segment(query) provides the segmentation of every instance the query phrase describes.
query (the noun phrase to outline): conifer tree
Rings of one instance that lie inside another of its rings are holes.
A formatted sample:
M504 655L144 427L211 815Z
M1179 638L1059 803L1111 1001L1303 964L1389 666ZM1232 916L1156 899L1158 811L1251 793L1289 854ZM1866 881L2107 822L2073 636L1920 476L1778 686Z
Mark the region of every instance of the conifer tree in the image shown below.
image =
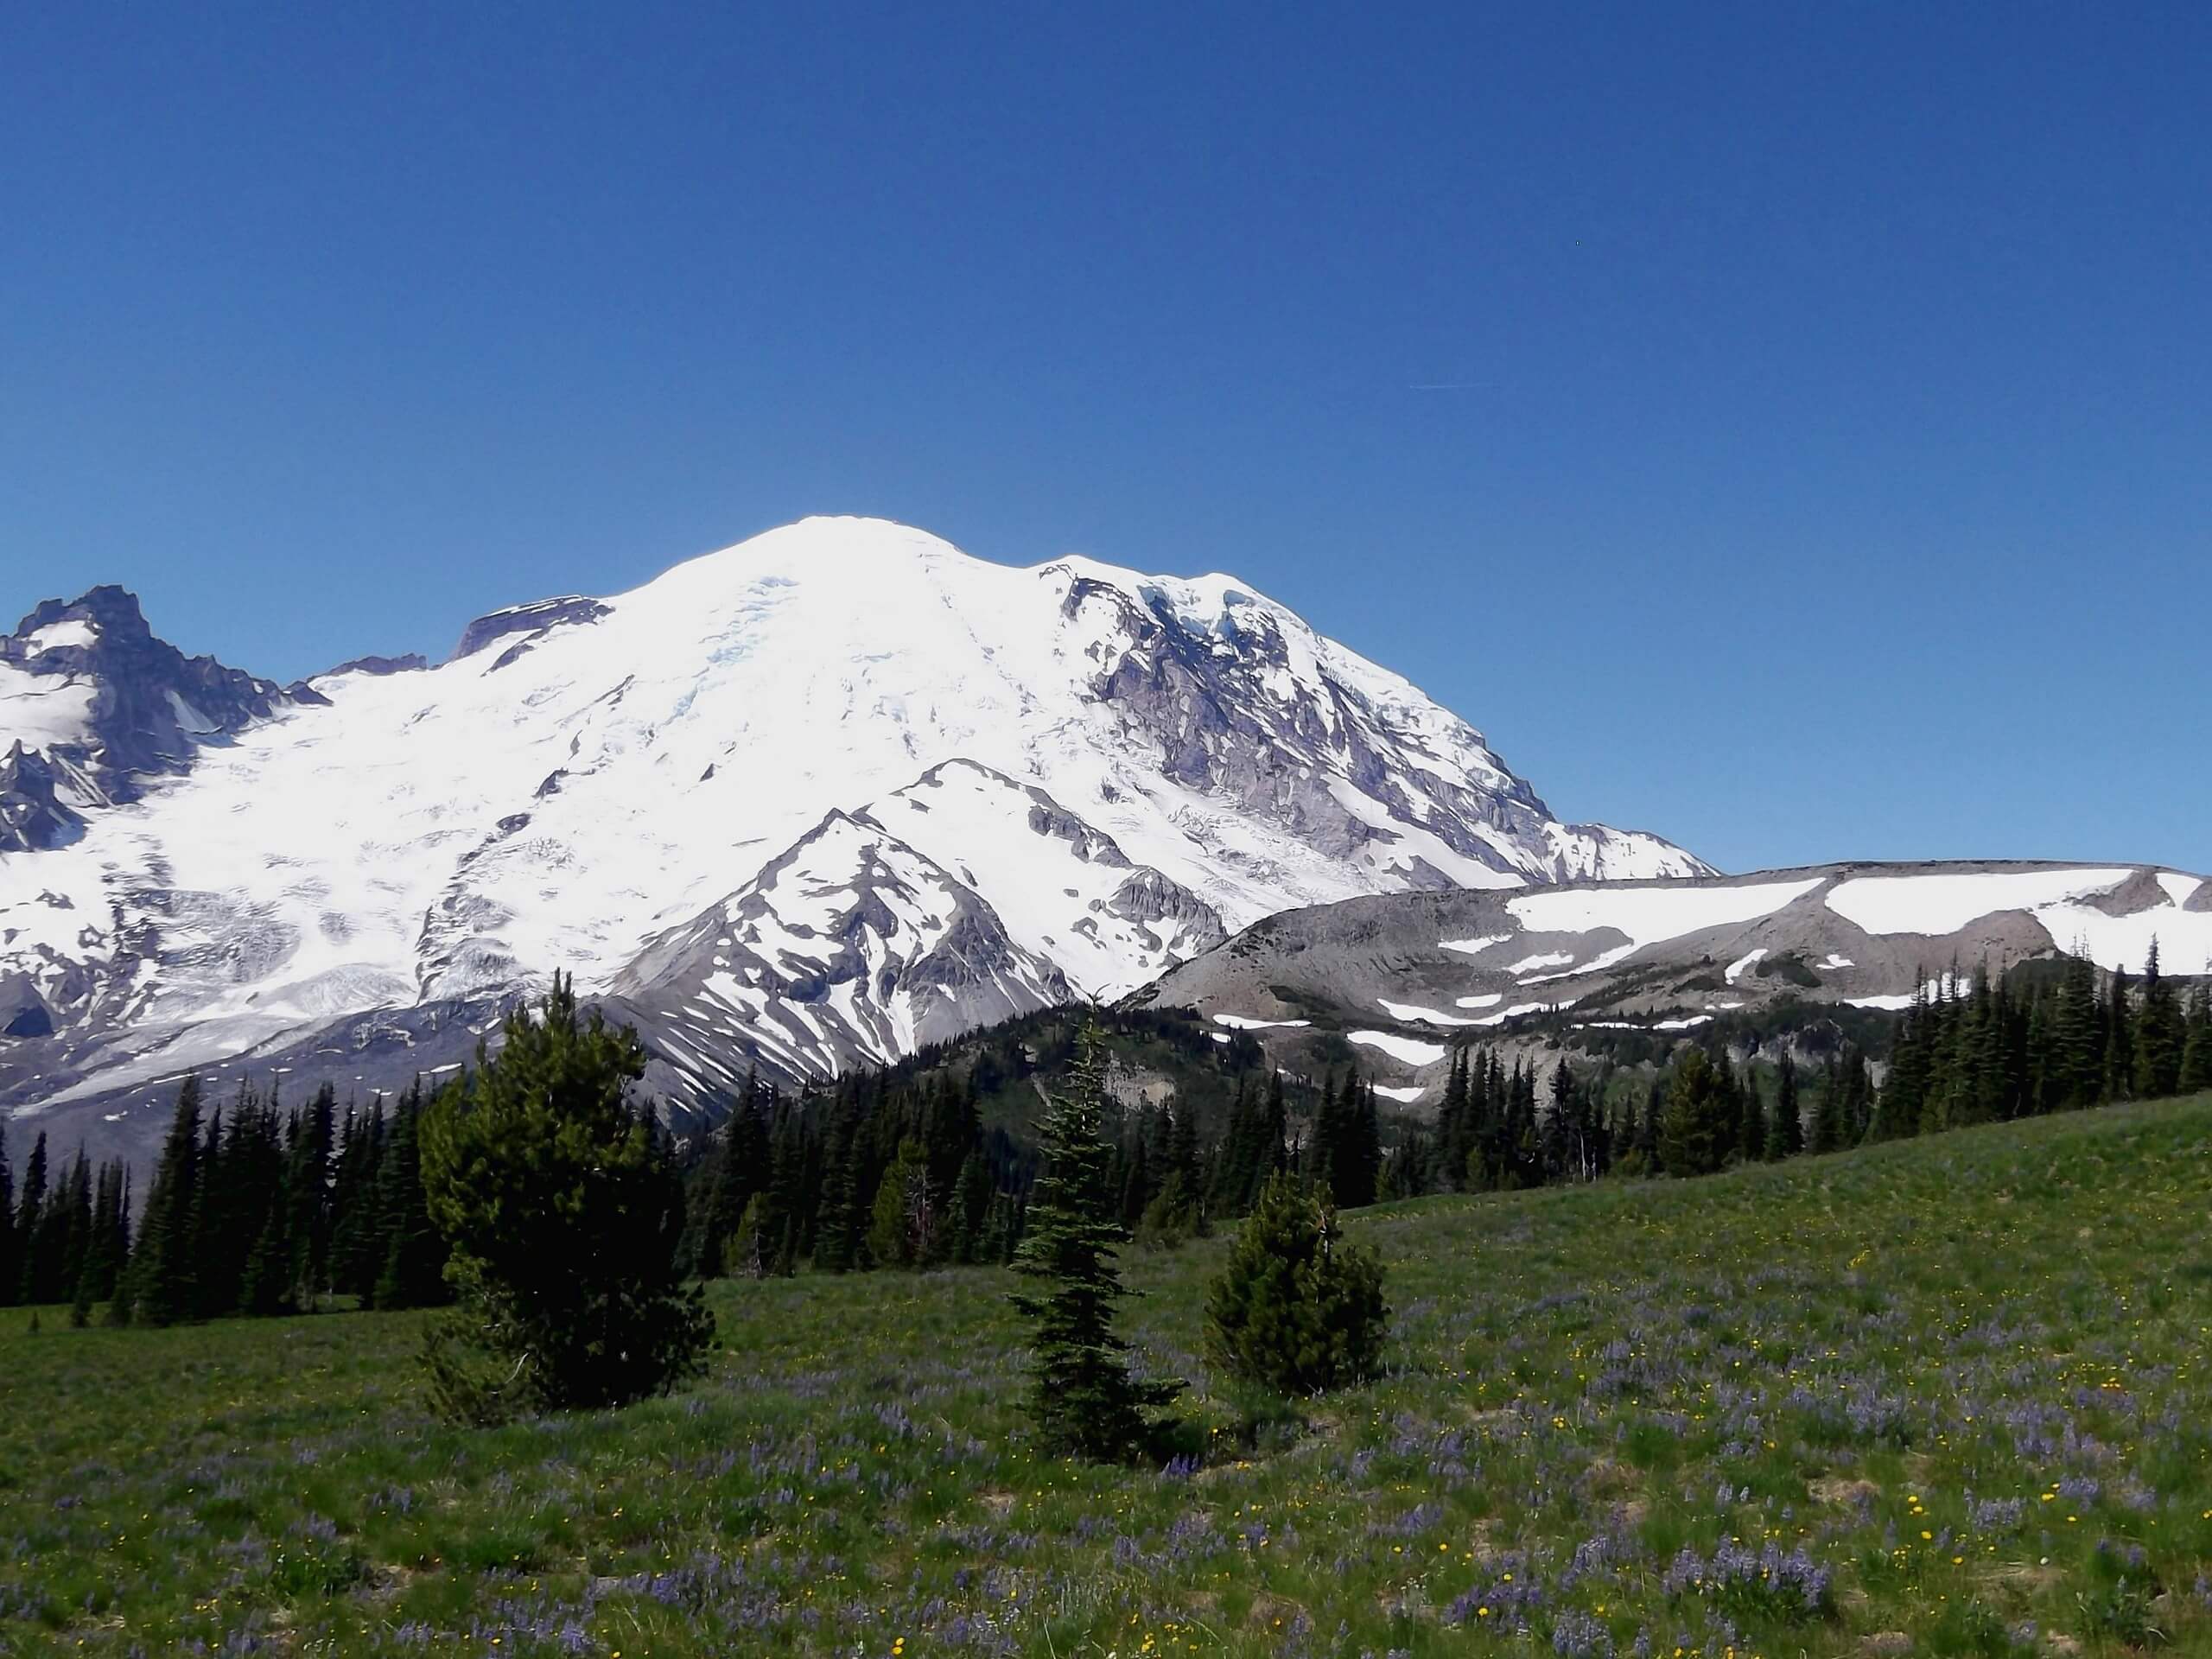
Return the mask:
M295 1306L312 1308L331 1287L329 1273L332 1225L330 1181L334 1152L336 1101L334 1086L326 1082L316 1092L293 1131L282 1185L287 1213L280 1224L289 1253L289 1295Z
M2192 999L2178 1087L2182 1091L2190 1093L2212 1089L2212 974L2199 981Z
M36 1135L26 1167L16 1219L16 1265L10 1289L12 1298L34 1304L41 1299L37 1295L39 1270L39 1230L45 1218L45 1204L48 1170L48 1139L43 1130Z
M723 1244L723 1259L717 1269L721 1274L758 1280L770 1277L773 1269L773 1249L766 1241L763 1216L766 1203L763 1192L753 1192L736 1228Z
M99 1173L92 1213L92 1233L85 1254L80 1281L81 1294L91 1302L108 1302L116 1298L119 1276L129 1255L129 1228L124 1164L118 1161L104 1164Z
M1429 1138L1419 1130L1406 1129L1385 1160L1377 1196L1385 1202L1416 1197L1429 1192L1434 1147Z
M2053 1037L2056 1050L2053 1109L2075 1109L2094 1105L2100 1098L2105 1071L2106 1025L2099 1005L2094 966L2082 955L2074 954L2068 957L2057 1001Z
M2130 978L2124 966L2114 970L2105 1004L2104 1074L2097 1101L2102 1103L2125 1099L2133 1093L2135 1052L2133 1036L2133 1003Z
M1360 1207L1376 1202L1382 1164L1379 1111L1374 1080L1370 1077L1361 1088L1357 1120L1354 1124L1357 1203L1351 1207Z
M901 1141L899 1152L876 1188L868 1241L870 1254L876 1264L887 1268L921 1266L928 1261L934 1234L926 1157L920 1142L910 1135Z
M1207 1349L1216 1362L1239 1378L1287 1394L1303 1395L1356 1383L1376 1374L1388 1319L1382 1267L1370 1252L1344 1243L1326 1193L1281 1173L1271 1179L1231 1247L1229 1261L1208 1291Z
M787 1277L795 1273L800 1245L809 1157L804 1116L771 1090L761 1109L761 1118L767 1124L766 1180L760 1191L754 1246L775 1276Z
M1754 1077L1747 1071L1739 1074L1725 1057L1719 1066L1732 1097L1737 1115L1737 1158L1745 1163L1759 1161L1764 1156L1768 1131L1768 1116Z
M1660 1127L1668 1097L1669 1078L1664 1071L1656 1073L1646 1090L1634 1135L1634 1150L1641 1155L1646 1172L1662 1172L1664 1168L1660 1147Z
M424 1106L419 1077L395 1109L379 1160L375 1194L382 1258L368 1298L375 1307L385 1310L441 1306L452 1299L444 1271L449 1252L445 1239L432 1220L422 1175L420 1135Z
M193 1229L198 1199L201 1086L196 1074L185 1078L146 1202L145 1213L130 1267L128 1294L136 1322L162 1326L190 1317L194 1306Z
M1778 1065L1777 1094L1769 1123L1764 1154L1769 1160L1779 1160L1797 1155L1805 1148L1798 1075L1794 1058L1786 1049Z
M988 1164L979 1148L971 1148L963 1163L956 1186L951 1223L956 1236L952 1259L964 1264L992 1259L982 1251L988 1215L995 1190Z
M379 1199L379 1171L385 1135L384 1102L378 1096L364 1109L347 1109L341 1125L341 1147L334 1179L331 1278L336 1290L371 1305L377 1277L382 1273L386 1249ZM410 1087L419 1101L420 1078Z
M54 1281L55 1295L75 1293L84 1276L85 1264L93 1241L94 1203L92 1168L81 1146L70 1166L62 1191L62 1206L65 1217L57 1253L59 1270Z
M1015 1294L1016 1306L1035 1323L1030 1411L1043 1441L1051 1450L1100 1460L1124 1460L1141 1453L1158 1431L1149 1414L1173 1398L1173 1386L1139 1382L1128 1372L1126 1345L1114 1332L1113 1305L1125 1294L1114 1257L1128 1236L1114 1215L1114 1195L1108 1190L1103 1033L1092 1018L1080 1030L1076 1068L1065 1086L1054 1096L1041 1128L1041 1165L1014 1267L1037 1287Z
M861 1099L856 1088L841 1090L825 1140L821 1210L814 1261L816 1268L841 1274L864 1264L863 1228L860 1219L863 1121ZM716 1271L715 1267L702 1267L702 1271Z
M1118 1186L1121 1195L1118 1210L1125 1225L1135 1228L1151 1200L1154 1189L1148 1137L1140 1131L1121 1161L1117 1178L1109 1171L1109 1183Z
M2136 1098L2162 1099L2178 1092L2185 1041L2184 1019L2171 982L2162 976L2158 943L2153 938L2149 950L2139 1011L2135 1021L2133 1055L2133 1089Z
M648 1111L632 1106L626 1090L645 1071L645 1052L633 1030L609 1028L597 1013L581 1019L573 983L557 975L537 1015L519 1007L505 1020L504 1047L494 1058L480 1046L475 1072L447 1087L422 1115L417 1138L428 1212L452 1247L448 1272L463 1306L434 1326L425 1356L435 1402L445 1415L466 1421L495 1421L521 1408L564 1409L620 1404L674 1388L702 1366L713 1327L696 1289L683 1287L674 1255L683 1230L682 1189Z
M1735 1100L1726 1080L1701 1049L1694 1046L1686 1050L1675 1065L1658 1132L1661 1166L1671 1175L1688 1176L1712 1173L1722 1168L1735 1144L1738 1131Z
M1878 1112L1869 1128L1869 1138L1879 1140L1906 1138L1920 1134L1928 1102L1937 1012L1931 1007L1923 986L1915 991L1913 1002L1900 1029L1892 1052L1889 1078L1880 1096Z
M1470 1051L1464 1046L1453 1049L1444 1095L1440 1107L1436 1128L1438 1160L1444 1186L1457 1191L1468 1183L1468 1160L1475 1147L1469 1112L1470 1079Z
M1160 1169L1160 1185L1179 1176L1192 1203L1196 1204L1200 1192L1201 1155L1196 1109L1172 1095L1163 1108L1166 1120L1165 1157Z

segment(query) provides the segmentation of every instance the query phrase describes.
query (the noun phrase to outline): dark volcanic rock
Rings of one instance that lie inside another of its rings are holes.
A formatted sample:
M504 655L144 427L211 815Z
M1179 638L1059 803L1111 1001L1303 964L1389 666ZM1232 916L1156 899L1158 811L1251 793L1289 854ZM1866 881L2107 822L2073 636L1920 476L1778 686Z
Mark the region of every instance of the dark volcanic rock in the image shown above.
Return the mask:
M608 607L596 600L579 595L569 595L504 609L474 620L466 629L450 659L456 661L470 657L498 639L518 634L535 637L559 626L589 624L609 613Z
M143 778L187 772L200 745L220 740L292 704L322 702L312 690L298 695L207 656L190 658L152 634L135 596L118 587L102 585L73 601L49 599L28 615L13 635L0 640L0 662L31 678L38 696L88 693L84 720L70 736L27 741L6 728L10 703L0 700L0 745L12 752L0 780L0 844L35 849L61 845L80 831L86 811L138 798Z
M429 668L428 658L418 653L410 653L394 658L372 655L354 659L334 667L318 677L330 677L353 673L383 677L404 672L423 671Z

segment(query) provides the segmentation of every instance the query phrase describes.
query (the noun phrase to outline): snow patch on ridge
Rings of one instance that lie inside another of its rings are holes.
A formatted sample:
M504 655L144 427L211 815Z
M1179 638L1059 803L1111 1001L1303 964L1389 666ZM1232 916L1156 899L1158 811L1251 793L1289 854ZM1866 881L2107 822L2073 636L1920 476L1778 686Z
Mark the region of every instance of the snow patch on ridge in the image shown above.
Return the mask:
M2128 869L2056 870L1958 873L1849 878L1836 884L1827 895L1827 906L1871 935L1942 935L1955 932L1982 917L2006 911L2034 912L2092 893L2107 891L2133 874Z
M1346 1033L1347 1040L1354 1044L1376 1049L1408 1065L1418 1067L1434 1064L1445 1058L1451 1051L1446 1046L1424 1042L1392 1033L1373 1031L1355 1031Z
M1419 1005L1401 1003L1377 997L1376 1001L1392 1018L1406 1023L1424 1023L1444 1027L1463 1027L1480 1023L1477 1020L1451 1015Z
M2120 915L2111 914L2101 904L2139 873L2128 868L1913 874L1853 878L1839 882L1826 898L1830 908L1870 933L1891 936L1936 936L1956 932L1988 916L2013 912L2031 915L2061 950L2080 950L2103 969L2142 973L2154 942L2168 969L2193 975L2212 966L2212 912L2183 910L2200 879L2162 872L2155 883L2164 900Z

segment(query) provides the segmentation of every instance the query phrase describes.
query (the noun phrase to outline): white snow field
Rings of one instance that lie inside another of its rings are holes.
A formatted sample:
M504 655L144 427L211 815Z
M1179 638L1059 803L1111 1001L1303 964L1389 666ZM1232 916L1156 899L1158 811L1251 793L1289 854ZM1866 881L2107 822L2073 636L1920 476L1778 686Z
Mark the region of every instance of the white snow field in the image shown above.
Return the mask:
M1409 1066L1417 1067L1435 1064L1446 1057L1451 1051L1445 1046L1427 1043L1388 1033L1362 1030L1347 1033L1346 1038L1351 1043L1375 1049Z
M1442 1027L1466 1027L1482 1023L1475 1020L1449 1014L1420 1005L1401 1003L1377 997L1377 1004L1394 1019L1405 1023L1423 1023Z
M1871 934L1934 936L1955 932L1986 917L2013 911L2032 915L2060 948L2082 950L2104 969L2143 972L2154 940L2167 969L2190 974L2204 972L2212 962L2212 911L2183 909L2202 885L2202 878L2171 872L2155 873L2164 901L2115 916L2095 902L2139 875L2133 867L1952 873L1853 877L1839 882L1825 897L1827 907Z
M1527 986L1599 972L1627 959L1645 946L1709 929L1743 924L1770 915L1821 885L1823 876L1810 879L1732 885L1688 884L1677 887L1560 889L1516 894L1505 906L1528 934L1572 934L1606 929L1625 935L1629 943L1598 952L1589 960L1555 972L1523 976L1519 982ZM1575 950L1529 957L1516 967L1574 963Z
M72 846L0 859L0 976L20 971L68 1020L100 1022L120 1047L78 1090L112 1087L364 1011L512 989L565 968L588 994L607 987L646 944L742 888L836 809L862 815L982 897L1015 943L1094 996L1126 991L1207 941L1205 917L1124 919L1109 912L1129 877L1194 897L1230 931L1282 909L1411 887L1701 873L1696 860L1656 838L1556 824L1466 722L1229 576L1150 577L1073 556L1022 569L981 562L924 532L874 519L810 518L689 563L565 624L553 601L518 609L517 630L429 671L324 677L330 708L297 707L199 751L188 776L151 780L143 802L100 813ZM1198 771L1134 710L1147 684L1171 710L1190 672L1160 642L1194 639L1243 722ZM0 669L0 747L62 738L83 724L80 689ZM1373 830L1331 844L1293 832L1299 811L1220 781L1254 764ZM818 925L866 929L872 911L841 911L823 894ZM1530 827L1516 835L1476 806L1508 798ZM1033 789L1077 822L1039 828ZM1390 802L1353 785L1380 768Z
M1758 948L1728 965L1724 971L1725 982L1732 986L1737 984L1744 974L1758 965L1769 953L1765 948Z

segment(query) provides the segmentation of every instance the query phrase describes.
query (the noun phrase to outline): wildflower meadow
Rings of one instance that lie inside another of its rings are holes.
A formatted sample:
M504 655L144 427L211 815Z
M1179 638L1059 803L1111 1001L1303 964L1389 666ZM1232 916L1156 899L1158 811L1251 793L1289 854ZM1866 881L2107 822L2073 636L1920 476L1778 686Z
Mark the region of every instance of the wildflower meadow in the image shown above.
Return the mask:
M416 1360L423 1315L346 1313L143 1331L70 1328L65 1309L9 1310L0 1342L0 1654L268 1654L1071 1656L1525 1654L1567 1656L2102 1654L2212 1648L2212 1098L2037 1119L1684 1181L1625 1182L1382 1206L1345 1217L1345 1233L1381 1255L1393 1319L1382 1376L1349 1391L1291 1402L1243 1392L1206 1365L1202 1307L1228 1239L1128 1255L1128 1330L1141 1376L1184 1381L1185 1455L1137 1471L1046 1459L1027 1438L1021 1327L998 1268L713 1283L716 1349L702 1381L645 1405L462 1430L430 1416Z

